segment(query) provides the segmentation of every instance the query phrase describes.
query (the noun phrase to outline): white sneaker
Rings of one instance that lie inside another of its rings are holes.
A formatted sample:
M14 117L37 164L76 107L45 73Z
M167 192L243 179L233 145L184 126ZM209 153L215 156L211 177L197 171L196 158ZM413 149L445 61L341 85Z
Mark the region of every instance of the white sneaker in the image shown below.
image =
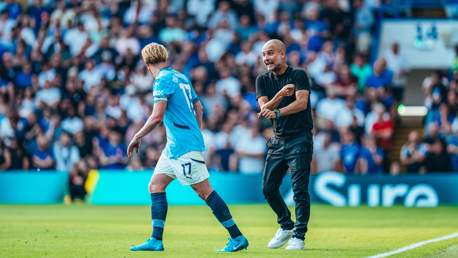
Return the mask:
M286 250L305 250L305 244L303 240L299 239L294 237L295 238L291 238L288 242L288 247L287 245Z
M294 235L293 230L283 230L281 227L276 233L273 239L269 242L268 247L274 249L281 247L287 243L292 237Z

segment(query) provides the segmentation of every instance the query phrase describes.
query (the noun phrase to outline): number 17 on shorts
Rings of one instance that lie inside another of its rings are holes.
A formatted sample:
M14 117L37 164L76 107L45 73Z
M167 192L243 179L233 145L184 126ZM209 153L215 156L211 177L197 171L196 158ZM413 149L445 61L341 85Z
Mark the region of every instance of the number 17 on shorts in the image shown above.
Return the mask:
M154 171L154 173L160 173L165 174L169 176L174 179L177 178L182 185L190 185L202 182L209 177L209 174L202 155L201 151L192 151L187 153L186 153L176 159L170 159L162 154Z

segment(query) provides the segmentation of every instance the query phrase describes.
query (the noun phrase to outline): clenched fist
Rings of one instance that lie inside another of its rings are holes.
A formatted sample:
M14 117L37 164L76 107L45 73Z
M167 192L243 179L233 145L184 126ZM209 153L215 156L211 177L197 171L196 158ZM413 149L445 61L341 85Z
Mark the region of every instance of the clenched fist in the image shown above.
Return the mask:
M295 86L294 84L289 84L287 85L286 85L282 88L280 92L281 92L281 93L284 97L288 97L293 95L295 91L294 92Z

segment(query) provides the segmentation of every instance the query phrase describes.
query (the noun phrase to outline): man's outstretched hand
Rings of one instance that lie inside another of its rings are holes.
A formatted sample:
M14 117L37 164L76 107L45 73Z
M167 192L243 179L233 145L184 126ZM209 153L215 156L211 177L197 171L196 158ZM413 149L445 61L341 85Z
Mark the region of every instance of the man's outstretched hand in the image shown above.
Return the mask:
M129 158L132 158L133 154L133 153L136 147L136 153L138 154L141 142L137 137L134 137L130 143L128 147L127 152Z

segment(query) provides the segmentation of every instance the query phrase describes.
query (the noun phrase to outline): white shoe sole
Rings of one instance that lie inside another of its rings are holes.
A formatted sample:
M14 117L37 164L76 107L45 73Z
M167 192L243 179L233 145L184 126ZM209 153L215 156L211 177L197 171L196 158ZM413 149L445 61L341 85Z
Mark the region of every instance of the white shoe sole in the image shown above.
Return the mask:
M294 248L291 247L290 249L289 245L285 250L294 250L301 251L305 250L305 247L299 248L300 249Z
M285 245L293 236L295 234L291 233L284 237L279 241L274 244L269 243L268 246L268 247L272 249L276 249L281 247Z

